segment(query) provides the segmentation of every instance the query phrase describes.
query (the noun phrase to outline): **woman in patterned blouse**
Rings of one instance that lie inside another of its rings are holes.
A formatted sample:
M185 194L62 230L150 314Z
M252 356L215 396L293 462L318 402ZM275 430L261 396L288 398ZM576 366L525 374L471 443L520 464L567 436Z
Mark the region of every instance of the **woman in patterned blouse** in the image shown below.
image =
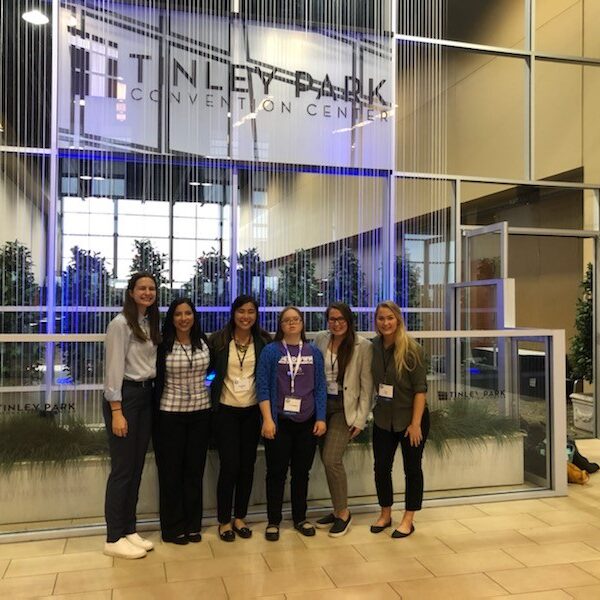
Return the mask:
M163 327L163 340L158 350L157 367L157 397L159 401L156 433L155 437L160 491L160 520L163 541L182 545L201 541L202 508L202 485L209 440L211 412L211 402L205 380L210 361L210 356L206 337L201 330L196 309L189 298L181 298L173 301L169 307Z

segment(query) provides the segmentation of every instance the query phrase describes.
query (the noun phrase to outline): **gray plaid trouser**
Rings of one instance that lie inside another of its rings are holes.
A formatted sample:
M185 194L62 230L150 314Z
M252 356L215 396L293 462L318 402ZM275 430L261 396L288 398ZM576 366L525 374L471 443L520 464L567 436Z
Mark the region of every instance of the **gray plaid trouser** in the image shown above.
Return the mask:
M350 432L345 418L342 399L327 399L327 433L320 442L320 454L325 470L329 489L331 494L333 509L337 513L347 508L348 491L347 486L347 478L343 462L343 455L350 439Z

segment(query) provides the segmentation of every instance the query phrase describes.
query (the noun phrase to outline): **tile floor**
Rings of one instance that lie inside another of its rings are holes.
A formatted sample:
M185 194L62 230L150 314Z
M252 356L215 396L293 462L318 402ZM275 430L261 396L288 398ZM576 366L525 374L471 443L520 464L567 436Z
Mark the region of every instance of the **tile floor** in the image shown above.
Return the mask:
M304 538L285 525L279 544L266 542L262 536L264 524L254 524L255 537L226 545L218 539L215 526L206 529L202 543L180 547L161 543L156 532L148 536L156 542L156 549L139 562L114 559L102 555L103 536L96 536L20 543L0 544L0 599L53 598L88 600L120 600L252 598L330 600L353 599L430 599L510 598L526 600L600 599L600 472L585 486L569 485L569 497L426 508L417 516L415 536L402 540L391 540L389 531L375 536L367 530L373 514L357 514L350 534L333 540L320 530L315 538ZM600 440L579 441L581 453L600 463Z

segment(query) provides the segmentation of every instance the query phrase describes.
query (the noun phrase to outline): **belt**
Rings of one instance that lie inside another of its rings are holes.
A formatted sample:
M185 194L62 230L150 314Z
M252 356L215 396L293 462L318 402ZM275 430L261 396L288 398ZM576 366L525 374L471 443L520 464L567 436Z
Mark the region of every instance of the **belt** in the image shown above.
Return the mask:
M154 387L154 379L149 379L147 380L141 381L127 380L123 380L123 387L150 388Z

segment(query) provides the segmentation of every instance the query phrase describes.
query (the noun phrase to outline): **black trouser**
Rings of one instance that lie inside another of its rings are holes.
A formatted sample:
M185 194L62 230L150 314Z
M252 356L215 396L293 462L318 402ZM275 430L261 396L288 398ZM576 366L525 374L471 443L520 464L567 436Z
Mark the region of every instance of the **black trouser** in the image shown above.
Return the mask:
M121 537L136 532L136 509L143 468L152 428L152 403L153 391L151 387L135 387L130 384L124 384L122 391L122 412L127 422L128 432L125 437L117 437L112 432L112 416L110 403L105 401L103 407L104 419L108 433L111 464L111 470L107 483L105 501L105 517L107 525L107 542L117 542Z
M160 520L163 539L170 540L182 535L200 532L202 524L203 504L203 479L210 434L211 409L192 412L179 412L159 411L157 431L157 462L159 478Z
M392 470L395 452L400 442L402 452L405 476L405 509L409 511L416 511L421 509L423 494L423 474L421 465L424 446L429 432L429 412L426 408L422 418L421 427L423 438L422 442L416 447L411 446L409 438L405 437L406 429L399 432L389 431L373 425L373 445L375 481L379 505L383 507L392 507L393 501Z
M231 519L233 498L235 493L235 519L245 519L252 487L257 448L260 435L260 411L258 405L242 408L220 405L215 418L215 426L220 462L220 468L217 487L218 522L222 524L229 523Z
M268 520L270 524L279 525L282 519L282 509L284 490L288 467L291 471L291 501L293 522L297 524L306 519L309 474L315 454L317 439L313 434L314 417L305 422L299 423L280 417L277 426L276 436L273 440L265 439L265 450L267 467L266 482Z

